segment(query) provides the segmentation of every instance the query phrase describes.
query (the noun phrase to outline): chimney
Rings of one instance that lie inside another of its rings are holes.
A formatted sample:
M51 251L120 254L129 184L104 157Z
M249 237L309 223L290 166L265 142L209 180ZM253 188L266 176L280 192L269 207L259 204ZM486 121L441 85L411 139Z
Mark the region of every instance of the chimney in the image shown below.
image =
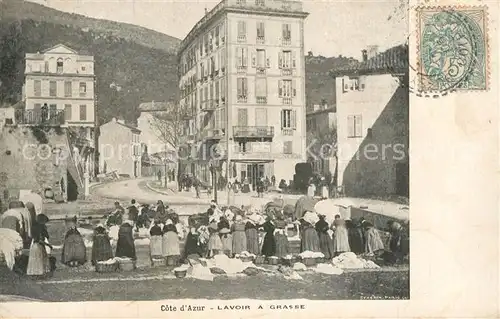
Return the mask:
M368 55L367 50L362 50L362 61L365 62L368 60Z
M374 58L378 53L378 45L372 45L368 46L368 59Z
M208 10L205 6L205 15L209 14L208 13Z

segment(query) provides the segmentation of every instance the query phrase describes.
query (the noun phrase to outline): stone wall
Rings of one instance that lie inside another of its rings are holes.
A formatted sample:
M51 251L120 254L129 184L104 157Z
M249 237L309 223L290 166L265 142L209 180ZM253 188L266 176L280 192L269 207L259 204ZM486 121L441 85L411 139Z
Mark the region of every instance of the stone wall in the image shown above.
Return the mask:
M9 198L17 198L20 189L28 189L44 197L45 190L50 189L54 192L55 198L66 200L68 188L67 175L68 168L66 156L68 149L66 133L64 128L46 128L19 126L4 126L0 132L0 198L5 204Z

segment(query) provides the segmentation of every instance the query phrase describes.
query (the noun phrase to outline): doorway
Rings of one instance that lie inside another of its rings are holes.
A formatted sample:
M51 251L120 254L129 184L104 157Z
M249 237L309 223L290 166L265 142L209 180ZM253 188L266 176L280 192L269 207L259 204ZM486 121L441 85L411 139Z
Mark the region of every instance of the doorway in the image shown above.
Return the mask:
M247 164L247 177L249 181L252 186L253 190L256 190L257 183L259 179L264 177L265 173L265 169L264 164Z

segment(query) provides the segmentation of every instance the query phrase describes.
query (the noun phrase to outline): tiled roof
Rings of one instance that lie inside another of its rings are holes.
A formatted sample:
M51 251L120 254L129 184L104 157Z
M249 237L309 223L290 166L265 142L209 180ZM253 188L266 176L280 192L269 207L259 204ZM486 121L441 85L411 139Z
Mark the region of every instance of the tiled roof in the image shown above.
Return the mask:
M399 73L404 73L408 72L409 66L408 45L398 45L400 46L393 47L383 52L378 54L374 57L362 62L356 62L345 67L331 70L330 73L333 77L348 75L363 75L376 74Z

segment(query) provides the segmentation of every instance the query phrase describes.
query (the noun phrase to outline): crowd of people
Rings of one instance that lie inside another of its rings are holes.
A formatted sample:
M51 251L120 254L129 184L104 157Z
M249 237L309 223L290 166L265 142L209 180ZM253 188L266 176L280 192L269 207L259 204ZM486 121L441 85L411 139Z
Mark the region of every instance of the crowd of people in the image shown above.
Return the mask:
M375 255L389 251L395 260L403 260L409 253L409 224L390 220L386 230L391 234L388 247L384 243L379 232L371 222L363 219L357 220L344 219L337 215L331 224L324 217L308 210L301 211L302 218L276 207L270 207L262 212L254 208L219 207L213 200L207 211L190 218L187 226L182 224L176 212L159 200L156 205L140 205L133 199L130 206L125 209L116 201L114 210L104 224L100 223L93 230L91 260L92 265L116 257L127 258L137 260L134 234L142 228L148 230L150 239L149 246L151 263L156 259L167 259L169 265L176 265L192 255L209 258L221 253L233 258L243 253L259 256L275 257L282 258L293 253L290 249L289 238L299 235L300 241L300 252L319 252L329 259L345 252L367 255ZM55 268L55 260L50 255L51 247L47 227L48 217L35 211L34 206L27 203L26 208L21 201L16 209L10 209L0 217L0 227L16 230L23 239L25 249L29 249L29 256L20 255L16 262L16 269L30 276L41 276L51 273ZM67 231L64 240L60 262L70 267L79 267L87 262L87 251L83 237L79 231L76 217L66 219ZM116 249L113 251L111 231L117 231ZM185 242L182 249L180 244L185 238Z

